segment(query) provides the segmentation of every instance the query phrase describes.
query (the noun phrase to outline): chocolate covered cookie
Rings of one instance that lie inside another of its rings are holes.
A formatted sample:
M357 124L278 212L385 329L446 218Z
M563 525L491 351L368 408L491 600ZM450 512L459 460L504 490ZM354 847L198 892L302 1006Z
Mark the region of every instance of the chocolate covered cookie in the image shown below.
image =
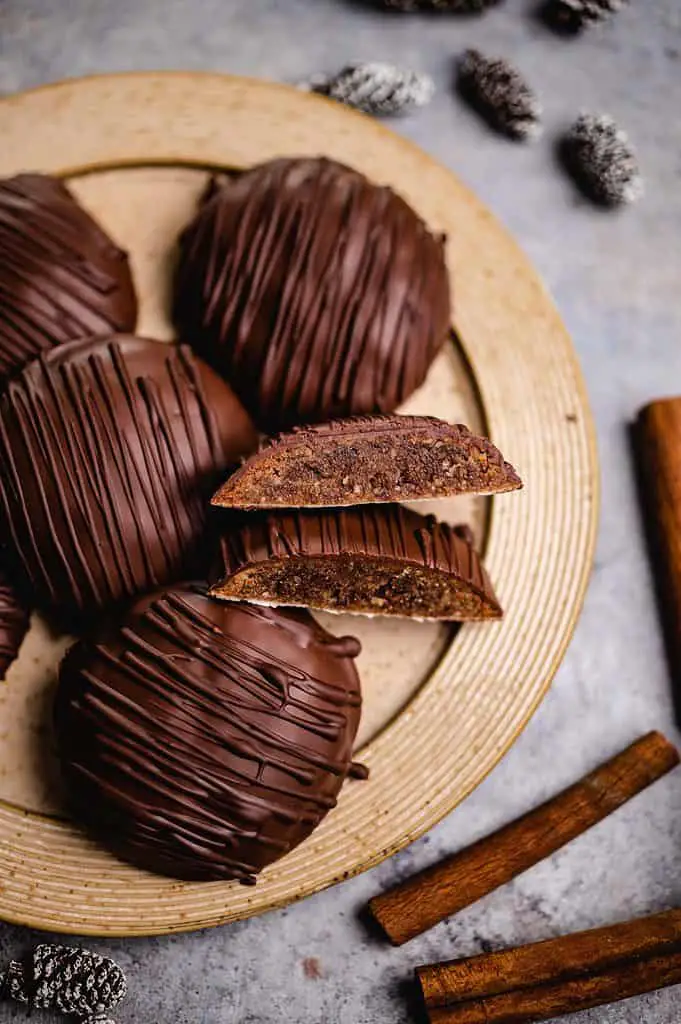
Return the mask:
M87 336L134 330L137 313L137 302L127 256L110 238L58 179L39 174L24 174L0 181L0 384L43 351L65 342Z
M213 498L213 505L230 508L327 507L448 497L464 493L493 494L516 489L523 486L516 472L489 440L473 435L464 425L452 425L433 417L392 415L371 417L356 417L313 426L297 428L264 441L257 452L230 476Z
M182 234L173 308L180 335L228 379L259 426L269 433L295 425L362 413L390 413L421 384L432 361L447 337L451 319L449 285L442 238L433 235L408 204L388 188L377 186L356 171L328 159L279 159L256 167L223 184L215 183L195 219Z
M225 524L218 563L214 569L210 593L218 598L281 606L303 606L327 610L453 621L498 618L502 612L480 558L461 531L397 505L377 505L349 509L252 514Z
M46 352L14 378L0 397L0 541L8 567L25 592L69 627L77 627L96 613L194 570L203 546L207 504L217 481L239 457L253 449L257 440L249 418L229 386L187 348L121 335L70 343Z
M72 649L62 664L55 714L58 747L71 802L78 818L121 857L143 868L184 879L235 879L252 884L259 871L303 841L333 806L351 765L351 751L360 716L360 686L354 661L360 645L353 637L334 637L321 628L307 612L274 610L212 601L197 588L184 585L141 599L119 624L104 628Z

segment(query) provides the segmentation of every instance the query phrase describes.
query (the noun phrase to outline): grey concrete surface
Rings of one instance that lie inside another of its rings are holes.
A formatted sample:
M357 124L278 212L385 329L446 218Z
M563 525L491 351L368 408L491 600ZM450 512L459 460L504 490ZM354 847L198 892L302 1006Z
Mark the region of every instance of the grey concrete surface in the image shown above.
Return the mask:
M121 1024L274 1024L283 1020L324 1024L388 1024L411 1020L404 985L416 963L477 952L486 947L531 941L681 903L681 774L670 776L598 828L517 881L399 951L370 939L357 916L368 898L401 877L492 829L567 783L651 726L678 739L633 485L626 424L645 400L681 389L681 6L677 0L638 0L613 21L576 42L556 39L533 19L534 0L511 0L479 20L392 16L343 0L0 0L0 90L9 92L63 77L108 70L179 67L214 69L291 81L355 58L387 59L430 71L440 88L433 106L395 126L461 175L507 224L538 266L574 337L585 372L598 426L603 475L603 515L595 570L580 626L550 694L517 745L473 796L430 835L368 874L289 909L231 927L174 938L87 943L116 957L129 974L131 996L118 1015ZM638 206L615 214L600 213L581 200L556 167L551 141L580 109L608 110L630 130L646 174L647 196ZM450 94L452 56L471 43L516 60L542 94L546 111L546 138L534 146L516 146L490 135ZM677 1024L681 1019L681 987L576 1016L574 1024ZM14 927L0 927L1 959L17 955L40 937ZM0 1021L23 1020L23 1010L3 1006Z

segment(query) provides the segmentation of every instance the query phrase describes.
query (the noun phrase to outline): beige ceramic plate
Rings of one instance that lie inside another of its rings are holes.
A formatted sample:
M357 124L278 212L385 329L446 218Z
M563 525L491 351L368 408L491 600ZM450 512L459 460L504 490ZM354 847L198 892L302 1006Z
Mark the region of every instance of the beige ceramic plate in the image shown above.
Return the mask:
M0 690L0 918L60 932L131 935L178 931L228 922L290 902L372 866L422 834L465 798L499 760L534 712L560 662L580 609L592 558L597 510L597 461L592 423L569 337L535 273L507 233L453 175L409 143L374 122L330 102L272 84L214 75L134 74L69 82L6 99L0 105L0 176L36 169L67 176L74 190L132 256L141 298L140 333L171 337L167 308L173 240L190 215L208 168L242 167L280 155L323 153L357 167L378 182L392 184L436 229L446 231L456 304L456 326L464 346L449 345L408 407L486 429L524 477L526 490L493 500L439 505L442 518L471 520L487 552L487 563L507 613L503 623L467 625L456 634L441 625L328 617L331 630L358 633L365 647L360 661L366 697L359 756L372 770L369 783L348 782L336 810L304 845L265 872L254 889L230 883L189 884L170 881L125 867L85 838L64 816L51 749L49 715L56 665L68 641L54 636L37 620Z

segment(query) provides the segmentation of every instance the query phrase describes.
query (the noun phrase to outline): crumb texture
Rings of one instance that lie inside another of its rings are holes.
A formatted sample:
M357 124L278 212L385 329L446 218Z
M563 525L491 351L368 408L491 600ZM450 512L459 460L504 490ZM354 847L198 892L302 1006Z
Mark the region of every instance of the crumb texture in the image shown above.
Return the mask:
M222 536L220 561L212 578L214 596L324 608L453 620L498 617L502 612L478 554L454 528L395 505L336 511L284 513L244 517L241 526L228 531Z
M468 493L497 493L518 488L522 485L515 471L488 440L474 435L464 426L448 424L434 418L387 416L339 420L315 429L299 429L270 440L234 474L230 477L214 498L214 504L229 507L323 507L414 500Z
M340 555L327 558L297 559L293 565L287 562L271 562L261 568L246 569L224 585L215 589L216 594L240 600L270 603L276 605L305 607L342 612L354 612L451 621L477 620L498 617L498 611L466 582L438 570L422 568L372 556L361 558Z

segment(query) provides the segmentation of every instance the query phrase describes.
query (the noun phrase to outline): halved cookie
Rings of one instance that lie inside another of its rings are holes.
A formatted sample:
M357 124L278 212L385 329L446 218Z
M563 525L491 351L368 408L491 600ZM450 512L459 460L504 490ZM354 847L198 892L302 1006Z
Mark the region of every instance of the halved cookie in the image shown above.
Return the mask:
M220 558L212 577L211 597L269 605L302 606L331 611L453 621L500 618L502 611L480 559L462 531L397 505L379 505L372 507L335 510L256 514L245 517L226 530L221 540Z
M348 418L308 427L301 427L267 440L225 483L213 498L213 505L232 508L325 507L438 498L467 493L492 494L521 488L522 483L516 472L489 440L474 435L464 425L452 425L434 417L390 415Z

